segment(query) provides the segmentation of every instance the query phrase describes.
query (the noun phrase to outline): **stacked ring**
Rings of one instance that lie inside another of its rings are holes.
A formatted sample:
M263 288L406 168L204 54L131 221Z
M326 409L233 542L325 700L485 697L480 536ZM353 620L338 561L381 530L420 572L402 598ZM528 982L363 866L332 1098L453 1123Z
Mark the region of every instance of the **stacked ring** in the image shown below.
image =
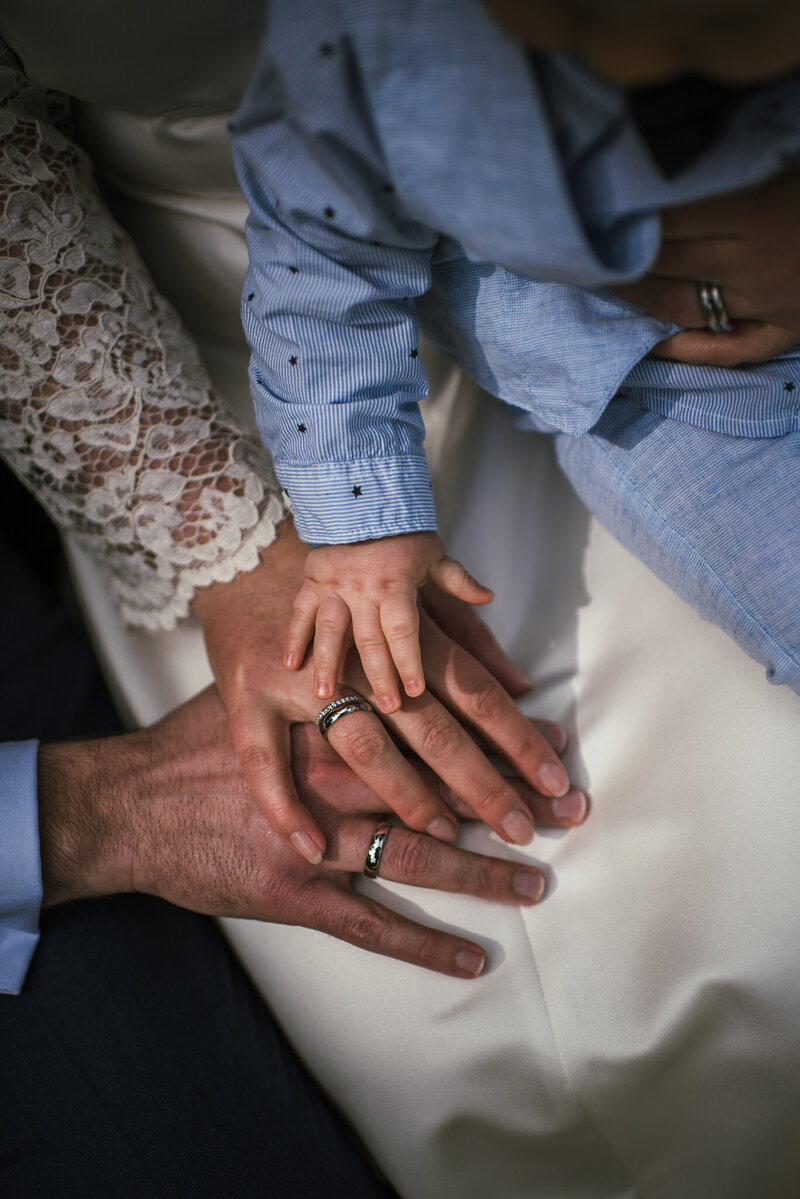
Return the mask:
M713 333L729 333L734 330L724 304L719 286L711 283L698 283L698 298L709 328Z
M339 718L358 711L375 711L362 695L354 693L333 701L320 711L315 721L316 728L325 739L329 729Z

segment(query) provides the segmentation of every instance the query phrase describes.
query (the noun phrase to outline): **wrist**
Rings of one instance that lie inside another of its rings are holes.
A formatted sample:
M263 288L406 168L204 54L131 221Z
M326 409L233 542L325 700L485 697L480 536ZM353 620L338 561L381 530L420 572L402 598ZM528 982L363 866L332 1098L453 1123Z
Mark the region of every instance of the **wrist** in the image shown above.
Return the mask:
M135 841L125 780L136 768L126 771L125 762L130 755L122 737L42 745L38 757L38 794L43 893L43 907L72 900L100 896L133 889L131 881Z
M260 551L258 564L254 570L240 573L228 582L217 582L197 590L192 601L192 608L204 628L219 608L225 609L232 593L240 589L244 591L250 588L254 577L267 573L276 588L283 577L294 579L302 577L303 565L308 549L298 536L293 521L288 517L277 526L275 540Z

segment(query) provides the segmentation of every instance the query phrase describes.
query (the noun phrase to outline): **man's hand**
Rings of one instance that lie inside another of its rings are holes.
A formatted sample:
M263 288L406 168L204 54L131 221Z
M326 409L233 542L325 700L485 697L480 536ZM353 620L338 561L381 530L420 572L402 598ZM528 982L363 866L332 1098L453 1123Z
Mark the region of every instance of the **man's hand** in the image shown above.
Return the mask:
M507 660L472 610L433 588L424 594L419 633L428 666L429 689L385 721L462 803L462 810L483 819L509 843L526 844L533 835L532 815L541 796L553 797L565 825L579 822L586 808L585 795L571 787L558 755L566 746L566 733L551 721L532 722L523 715L503 685L524 690L525 676ZM312 694L310 662L294 673L283 669L282 660L291 602L301 581L306 553L290 522L283 523L277 540L263 552L261 566L225 584L216 584L197 597L194 605L202 622L209 659L230 720L231 733L249 785L275 829L312 863L318 862L326 849L326 833L299 797L290 766L289 725L313 720L321 706ZM409 827L445 840L455 840L459 825L434 776L416 769L399 750L384 724L374 713L358 712L338 721L329 732L329 743L385 805L395 811ZM515 786L496 769L464 726L472 726L520 775L524 783ZM352 654L345 664L342 696L355 689L373 698L357 658ZM434 606L434 618L424 608Z
M396 676L398 672L407 696L416 697L426 689L420 646L418 598L420 590L428 584L468 604L490 603L494 593L477 582L462 565L447 556L441 539L434 532L419 532L350 544L319 547L310 551L305 562L305 580L294 601L284 663L290 669L299 669L313 635L314 694L324 702L334 697L346 651L354 640L366 676L382 713L391 714L402 706Z
M769 360L800 341L800 171L790 171L758 187L663 211L662 216L662 248L651 273L641 281L614 289L621 297L663 320L686 326L688 330L658 344L654 355L688 363L727 366ZM711 334L698 299L698 283L709 282L720 285L726 309L735 326L731 334Z
M313 927L364 948L464 979L478 976L487 964L484 948L463 938L427 928L393 912L352 888L352 875L362 870L380 804L309 725L293 729L293 768L302 800L312 808L328 838L329 856L318 868L301 861L272 828L247 787L231 741L225 709L212 687L146 731L106 739L42 746L39 761L40 820L45 904L132 890L150 893L199 912ZM388 836L380 865L381 877L411 885L470 894L503 903L531 905L545 890L545 876L535 867L472 854L397 826ZM554 823L550 803L542 798L535 811L542 823Z

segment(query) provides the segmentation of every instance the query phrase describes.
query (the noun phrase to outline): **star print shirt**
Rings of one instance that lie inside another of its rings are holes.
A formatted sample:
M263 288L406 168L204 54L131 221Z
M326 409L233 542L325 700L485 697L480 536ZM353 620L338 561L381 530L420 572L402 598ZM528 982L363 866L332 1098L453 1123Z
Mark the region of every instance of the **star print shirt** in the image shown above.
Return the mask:
M710 146L668 177L659 166L633 120L627 96L566 55L533 56L494 22L479 0L339 0L275 0L260 61L232 127L235 162L251 211L247 230L251 264L243 295L244 327L253 352L250 375L258 425L291 500L300 537L328 545L436 527L418 404L428 386L418 352L419 326L483 387L524 412L521 422L578 436L590 428L619 390L658 413L736 436L771 437L800 428L800 358L795 350L767 364L726 370L665 362L648 356L654 344L678 330L615 298L606 285L638 278L652 265L659 247L659 209L754 185L800 159L800 83L789 79L743 96Z

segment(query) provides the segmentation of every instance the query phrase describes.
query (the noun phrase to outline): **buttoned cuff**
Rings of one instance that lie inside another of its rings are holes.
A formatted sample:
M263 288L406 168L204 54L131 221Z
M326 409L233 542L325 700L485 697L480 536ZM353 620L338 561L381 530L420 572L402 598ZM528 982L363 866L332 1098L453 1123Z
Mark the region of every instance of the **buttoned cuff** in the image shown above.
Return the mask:
M302 541L320 545L343 544L419 531L435 531L437 527L434 501L427 463L423 455L376 459L372 458L307 466L276 464L276 471L293 507L294 524Z
M39 938L38 924L43 892L41 871L37 792L37 741L0 743L0 993L19 994Z

